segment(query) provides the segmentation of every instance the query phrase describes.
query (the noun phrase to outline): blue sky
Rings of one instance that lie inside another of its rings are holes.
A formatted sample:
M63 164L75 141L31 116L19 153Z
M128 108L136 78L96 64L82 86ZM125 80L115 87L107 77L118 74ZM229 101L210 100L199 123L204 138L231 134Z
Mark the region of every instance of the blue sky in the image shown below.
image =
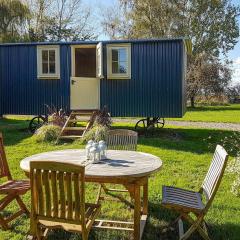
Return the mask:
M119 1L115 0L83 0L83 3L89 6L94 17L94 21L96 22L96 26L94 26L98 28L101 29L100 20L101 22L101 15L106 8L107 7L115 4ZM235 46L233 50L229 51L228 55L229 57L233 62L233 81L234 83L239 82L240 84L240 37L238 42ZM99 33L99 40L103 40L108 38L107 37L100 29ZM232 0L233 5L234 4L240 4L240 0ZM240 16L239 18L239 23L240 21Z
M238 83L240 83L240 37L238 42L235 46L233 50L229 52L229 57L233 62L233 71L234 69L233 77L233 81ZM233 0L232 2L235 4L240 4L240 1L238 0ZM239 18L239 24L240 22L240 16Z
M233 51L230 52L229 57L234 58L232 59L240 57L240 37L239 40ZM232 3L238 5L236 4L240 5L240 1L238 0L233 0ZM240 17L238 19L240 24Z

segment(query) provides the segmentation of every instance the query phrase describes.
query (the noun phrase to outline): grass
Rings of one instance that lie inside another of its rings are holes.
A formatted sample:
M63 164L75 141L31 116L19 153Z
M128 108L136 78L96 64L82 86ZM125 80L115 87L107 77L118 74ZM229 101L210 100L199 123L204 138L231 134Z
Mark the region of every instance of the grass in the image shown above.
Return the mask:
M209 148L209 144L216 144L225 136L231 135L231 131L224 131L170 126L170 128L161 130L147 137L140 137L139 140L138 150L159 156L163 162L163 168L157 173L150 178L149 195L149 217L143 238L144 240L163 239L178 239L176 232L171 232L163 233L162 228L177 216L170 211L161 208L161 188L163 184L168 185L174 185L189 189L198 190L209 166L214 149L213 146ZM81 148L84 146L76 142L57 145L42 143L36 143L26 129L29 122L22 119L4 119L0 121L0 131L2 131L5 137L5 142L8 161L13 177L17 179L26 177L19 166L21 159L40 152L62 149L73 148ZM234 177L226 173L220 188L206 219L210 227L209 231L212 239L221 240L235 240L239 239L240 233L240 199L234 196L230 191L230 186ZM24 216L13 222L13 227L11 231L4 231L0 230L0 240L9 239L25 239L29 228L29 219ZM107 202L102 205L102 217L117 219L128 219L132 217L130 213L124 205L117 203ZM91 231L90 239L118 240L123 239L131 239L129 234L124 232L102 231ZM75 240L82 238L75 234L68 234L61 231L52 233L48 239L64 239ZM89 201L93 201L96 194L97 185L92 184L88 184L86 194ZM123 127L132 128L135 124L119 123L114 125L117 128ZM22 198L30 209L30 195L29 193ZM9 212L17 208L14 204L9 207ZM200 239L197 234L191 239Z
M207 106L192 108L188 108L186 113L183 118L169 119L169 120L190 121L210 122L214 122L235 123L240 123L240 104L231 104L233 105L221 106Z

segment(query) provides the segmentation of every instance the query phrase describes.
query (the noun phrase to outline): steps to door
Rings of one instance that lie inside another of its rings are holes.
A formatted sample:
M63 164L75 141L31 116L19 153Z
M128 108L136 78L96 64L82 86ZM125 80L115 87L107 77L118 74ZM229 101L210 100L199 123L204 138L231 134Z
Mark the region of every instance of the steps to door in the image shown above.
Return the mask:
M69 116L63 127L59 137L59 139L73 139L71 140L77 139L83 137L86 131L91 128L93 123L91 122L90 122L92 114L97 110L73 110Z

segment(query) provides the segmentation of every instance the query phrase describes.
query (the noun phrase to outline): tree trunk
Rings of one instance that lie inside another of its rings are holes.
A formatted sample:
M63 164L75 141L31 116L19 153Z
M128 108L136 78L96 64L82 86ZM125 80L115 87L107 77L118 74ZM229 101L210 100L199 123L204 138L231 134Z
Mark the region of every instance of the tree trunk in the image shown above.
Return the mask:
M195 98L193 97L190 98L191 103L191 107L194 108L195 106Z

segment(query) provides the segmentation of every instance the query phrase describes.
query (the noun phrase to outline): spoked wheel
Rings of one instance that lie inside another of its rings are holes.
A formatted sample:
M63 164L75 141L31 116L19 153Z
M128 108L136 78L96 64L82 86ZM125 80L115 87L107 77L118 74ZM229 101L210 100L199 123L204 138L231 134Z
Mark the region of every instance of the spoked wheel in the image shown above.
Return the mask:
M137 122L135 126L135 130L140 131L146 131L152 129L154 129L163 128L165 124L165 122L164 118L156 117L152 117L154 118L147 117L149 118L142 119Z
M43 118L45 117L38 115L40 116L35 117L30 121L29 126L29 130L32 134L33 133L39 128L46 122L46 118Z
M142 119L137 122L135 126L135 130L139 131L143 131L147 130L148 123L147 122L147 117L146 119Z
M165 124L165 119L163 118L157 118L156 121L156 123L154 124L156 128L163 128Z

